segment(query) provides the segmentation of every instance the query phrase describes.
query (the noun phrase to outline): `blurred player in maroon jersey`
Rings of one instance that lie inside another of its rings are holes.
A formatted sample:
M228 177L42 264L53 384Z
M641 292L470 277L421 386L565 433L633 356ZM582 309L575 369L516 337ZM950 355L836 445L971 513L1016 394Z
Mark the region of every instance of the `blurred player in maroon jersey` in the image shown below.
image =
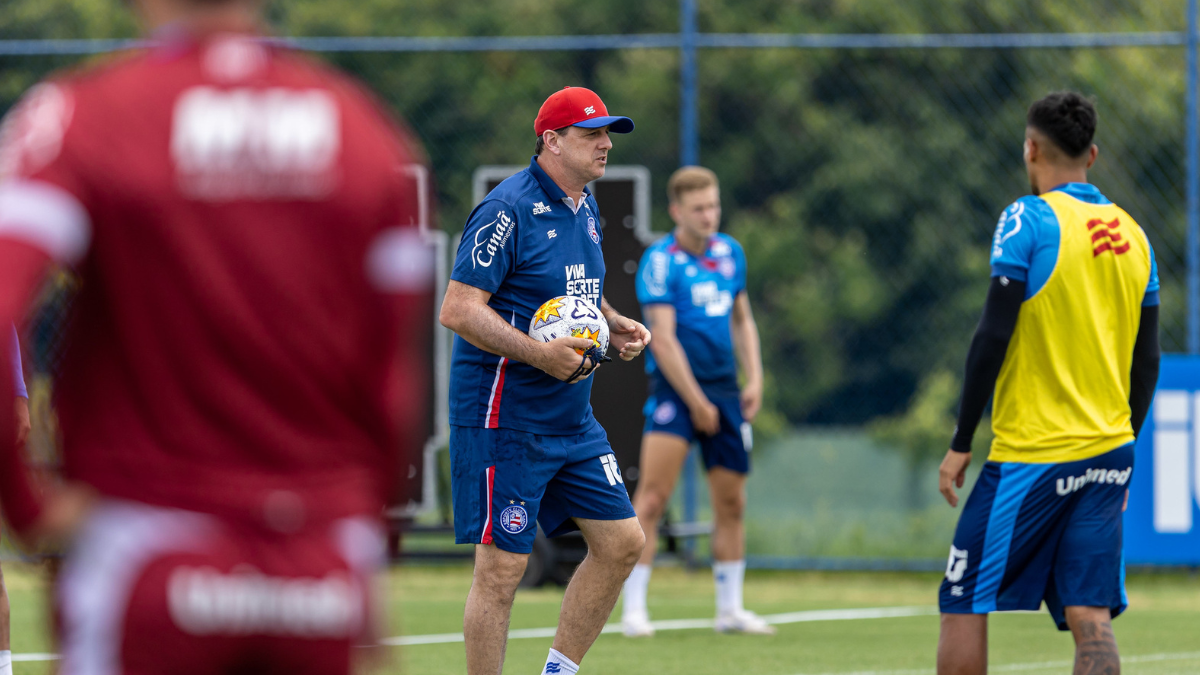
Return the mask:
M46 270L56 262L74 266L83 280L57 385L65 480L62 486L37 485L15 448L12 387L0 387L0 492L7 521L27 540L70 543L54 600L62 632L63 673L343 673L351 668L351 647L370 635L368 578L381 559L379 520L402 452L414 452L423 442L426 342L432 315L432 257L418 235L423 169L411 144L359 87L325 65L258 40L261 3L253 0L137 0L133 4L153 34L150 48L39 85L12 111L0 135L0 327L24 314ZM0 382L10 381L6 358Z

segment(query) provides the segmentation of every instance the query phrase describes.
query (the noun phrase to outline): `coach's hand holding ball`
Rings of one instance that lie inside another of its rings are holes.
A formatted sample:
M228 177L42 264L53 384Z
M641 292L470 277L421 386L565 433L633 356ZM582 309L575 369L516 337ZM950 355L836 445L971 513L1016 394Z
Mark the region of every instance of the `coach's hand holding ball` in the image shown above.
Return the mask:
M592 340L580 337L560 337L544 344L541 351L542 357L539 363L531 364L556 378L572 385L586 380L600 365L595 363L592 368L581 375L573 379L581 364L581 355L595 344Z

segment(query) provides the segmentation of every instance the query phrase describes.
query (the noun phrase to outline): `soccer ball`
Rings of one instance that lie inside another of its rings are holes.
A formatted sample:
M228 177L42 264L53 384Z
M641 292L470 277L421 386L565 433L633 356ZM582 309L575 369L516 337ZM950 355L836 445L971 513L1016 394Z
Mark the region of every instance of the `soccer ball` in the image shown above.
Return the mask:
M546 342L563 337L580 337L592 340L594 346L602 356L607 351L609 344L609 328L606 320L598 307L586 299L572 296L559 296L546 301L535 313L531 322L528 333L533 339ZM577 353L583 355L585 350L576 349Z

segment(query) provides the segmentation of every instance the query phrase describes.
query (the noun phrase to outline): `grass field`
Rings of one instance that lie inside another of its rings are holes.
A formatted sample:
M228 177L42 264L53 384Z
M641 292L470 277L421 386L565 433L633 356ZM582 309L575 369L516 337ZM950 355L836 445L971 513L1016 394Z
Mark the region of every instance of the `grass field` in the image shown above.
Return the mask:
M640 673L793 675L825 673L932 673L938 625L936 614L898 618L806 622L780 625L777 637L715 635L710 629L661 631L654 639L629 640L619 635L603 634L584 662L583 673L632 675ZM1153 675L1200 673L1200 576L1182 574L1142 574L1129 577L1130 610L1114 624L1125 662L1124 673ZM843 573L750 572L746 584L746 604L762 614L831 609L901 606L934 607L938 575ZM469 566L395 568L389 575L393 635L422 635L460 632L463 602L471 580ZM1070 635L1055 631L1046 614L1004 614L991 618L991 672L1068 673L1072 650ZM46 628L45 583L38 569L9 565L5 569L13 606L13 651L18 654L53 650ZM712 579L706 570L692 573L676 568L659 568L654 575L649 606L655 620L712 618ZM395 658L387 671L415 675L465 673L461 642L394 647ZM514 607L512 629L553 627L561 600L560 588L521 591ZM551 642L549 637L511 640L505 673L537 674ZM14 667L17 675L51 672L49 664L20 662Z

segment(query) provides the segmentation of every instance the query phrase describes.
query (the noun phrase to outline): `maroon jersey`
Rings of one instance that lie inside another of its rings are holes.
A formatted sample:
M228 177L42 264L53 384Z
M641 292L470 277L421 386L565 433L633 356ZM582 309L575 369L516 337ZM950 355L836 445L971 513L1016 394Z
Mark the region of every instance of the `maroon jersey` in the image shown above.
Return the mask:
M378 513L394 477L398 445L414 446L425 394L421 339L431 322L432 258L417 232L426 210L425 171L411 144L355 83L303 55L244 36L227 34L200 39L174 40L35 87L12 113L0 133L0 259L30 248L75 267L82 279L57 388L65 474L110 496L294 529L356 514ZM19 527L35 512L16 491L4 495L9 515Z

